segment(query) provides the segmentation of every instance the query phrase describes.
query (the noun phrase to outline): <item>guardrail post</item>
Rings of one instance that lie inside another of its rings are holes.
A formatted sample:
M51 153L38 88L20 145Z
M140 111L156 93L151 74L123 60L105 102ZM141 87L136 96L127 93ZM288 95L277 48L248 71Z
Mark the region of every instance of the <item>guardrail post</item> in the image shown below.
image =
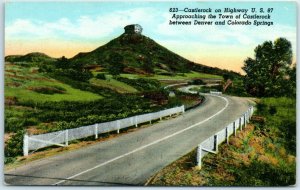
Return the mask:
M246 117L246 112L244 115L244 128L246 128L246 122L247 124Z
M251 112L250 108L247 113L248 117L248 124L250 121L250 110Z
M239 124L241 131L242 129L242 117L240 117L239 120Z
M65 132L65 146L68 146L68 129L66 129Z
M202 160L201 156L202 158L202 147L200 143L197 148L197 153L196 157L197 165L198 169L201 169L202 165L201 158Z
M29 148L29 138L27 134L24 134L23 141L23 154L24 156L28 156Z
M100 124L95 124L95 139L98 139L98 125Z
M214 146L215 150L216 154L218 151L218 135L214 135L214 145L215 147Z
M138 120L136 115L135 117L135 127L138 127L137 119Z
M248 113L248 124L250 122L251 116L251 110L249 110Z
M185 113L185 108L183 104L182 107L182 113Z
M247 112L247 122L249 123L250 122L251 114L251 108L249 108L249 110Z
M226 143L229 144L229 136L228 125L225 130L226 138Z
M118 129L117 130L118 135L120 131L120 120L117 120L117 127Z
M234 120L233 124L234 136L236 136L236 122Z

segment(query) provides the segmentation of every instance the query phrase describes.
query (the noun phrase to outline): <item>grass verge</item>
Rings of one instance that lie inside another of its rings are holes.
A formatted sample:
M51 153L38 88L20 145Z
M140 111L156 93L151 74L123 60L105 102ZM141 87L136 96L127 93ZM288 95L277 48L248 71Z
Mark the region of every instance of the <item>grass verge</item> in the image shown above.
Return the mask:
M296 159L295 148L296 144L295 137L295 121L296 117L295 110L295 100L286 98L264 98L258 104L258 109L257 113L260 119L253 121L253 124L248 125L245 130L239 132L237 136L230 137L229 144L222 144L219 148L219 152L217 155L211 154L206 155L202 160L202 169L198 170L196 166L196 149L163 169L149 180L147 186L288 186L295 185L296 181Z

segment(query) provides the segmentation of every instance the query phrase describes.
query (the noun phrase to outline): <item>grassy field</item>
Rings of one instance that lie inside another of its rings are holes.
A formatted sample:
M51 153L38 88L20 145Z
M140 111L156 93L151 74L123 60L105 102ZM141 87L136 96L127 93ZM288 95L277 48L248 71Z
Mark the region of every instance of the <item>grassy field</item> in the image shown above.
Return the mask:
M44 76L38 72L37 68L29 67L22 67L17 65L7 64L5 67L5 97L16 97L20 101L25 101L30 100L39 102L44 101L60 101L64 100L71 101L89 101L103 98L101 96L90 92L82 91L78 89L73 88L56 80ZM47 90L50 92L42 92Z
M239 131L237 136L230 137L229 144L223 144L219 147L219 151L218 155L208 154L202 159L202 167L200 171L196 166L196 150L195 150L166 167L153 177L148 184L150 186L286 186L295 185L296 181L296 114L295 99L283 98L265 98L260 101L257 106L259 116L265 119L256 120L253 124L247 125L247 130Z
M110 89L115 91L119 93L134 93L139 91L135 89L135 88L122 82L116 80L112 78L107 78L109 79L104 80L93 78L90 81L90 83L95 85L98 86L104 87L106 88L110 88Z
M121 74L122 77L130 78L134 79L135 78L142 78L146 77L152 79L165 79L180 80L184 80L199 78L208 79L223 79L222 76L209 74L196 72L192 71L193 72L182 74L178 74L174 76L158 75L156 74L152 76L139 75L135 74Z

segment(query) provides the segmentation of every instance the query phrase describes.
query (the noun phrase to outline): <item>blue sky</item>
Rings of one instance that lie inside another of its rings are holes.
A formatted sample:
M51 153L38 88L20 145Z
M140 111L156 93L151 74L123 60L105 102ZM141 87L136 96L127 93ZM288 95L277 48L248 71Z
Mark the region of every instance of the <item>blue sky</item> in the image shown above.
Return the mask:
M65 3L59 2L46 2L42 3L36 2L13 2L15 3L8 2L5 7L5 37L6 55L11 54L23 54L35 51L40 51L55 57L65 56L71 57L79 52L86 51L90 51L118 36L123 33L123 27L128 24L137 23L143 26L143 34L153 39L162 45L175 52L193 61L209 65L241 71L241 67L245 58L253 56L253 49L259 44L267 40L274 40L279 37L285 37L292 42L294 55L296 51L296 3L290 2L254 2L250 3L232 2L125 2L90 2L86 3L80 2ZM171 7L186 8L234 8L265 8L273 8L272 19L275 25L270 27L242 26L171 26L168 24L172 13L168 13Z

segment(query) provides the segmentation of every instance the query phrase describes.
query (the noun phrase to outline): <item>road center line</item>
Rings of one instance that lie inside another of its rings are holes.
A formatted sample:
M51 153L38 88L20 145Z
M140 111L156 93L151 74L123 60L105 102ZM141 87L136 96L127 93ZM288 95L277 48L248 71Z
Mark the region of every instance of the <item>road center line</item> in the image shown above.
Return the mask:
M72 176L51 185L58 185L70 179L74 178L83 174L91 171L98 168L103 166L120 159L125 157L129 155L144 149L148 147L163 141L168 139L177 135L193 128L209 120L218 115L222 112L227 108L229 104L228 100L224 97L216 95L211 95L210 93L210 96L214 96L222 99L225 100L226 104L223 108L213 115L209 117L202 121L192 125L186 128L176 132L170 135L164 137L146 145L140 147L129 152L114 158L109 160L105 162L95 166L91 168L76 174Z

